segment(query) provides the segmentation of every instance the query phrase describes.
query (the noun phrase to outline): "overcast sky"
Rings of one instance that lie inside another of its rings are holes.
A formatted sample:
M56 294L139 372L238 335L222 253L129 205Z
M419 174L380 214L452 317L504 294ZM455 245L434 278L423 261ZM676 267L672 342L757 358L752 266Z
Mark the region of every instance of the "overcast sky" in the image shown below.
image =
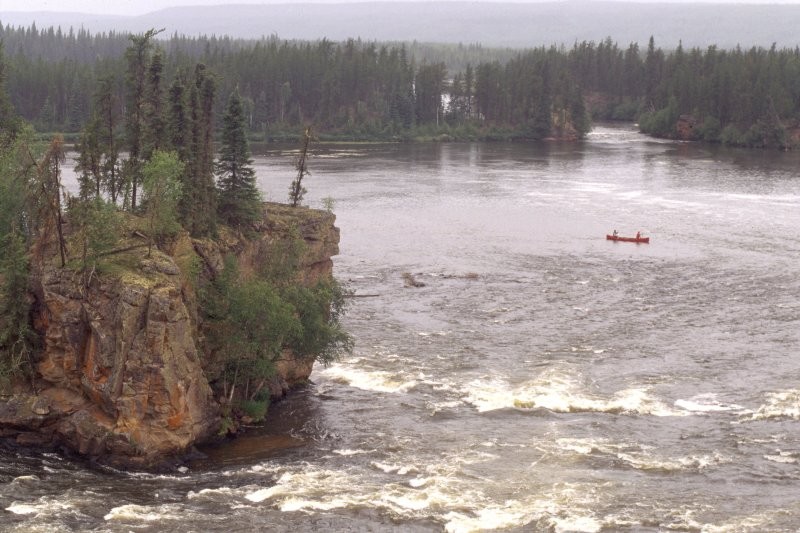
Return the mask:
M258 4L279 3L303 3L283 0L133 0L0 0L0 14L5 11L52 11L123 15L137 15L159 10L163 8L182 5ZM729 2L759 4L792 3L798 3L800 0L704 0L715 2ZM303 2L338 3L345 1L365 1L363 0L303 0ZM478 0L482 1L514 1L521 2L537 0ZM694 0L651 0L660 1L674 2ZM376 0L380 1L392 1L390 0Z

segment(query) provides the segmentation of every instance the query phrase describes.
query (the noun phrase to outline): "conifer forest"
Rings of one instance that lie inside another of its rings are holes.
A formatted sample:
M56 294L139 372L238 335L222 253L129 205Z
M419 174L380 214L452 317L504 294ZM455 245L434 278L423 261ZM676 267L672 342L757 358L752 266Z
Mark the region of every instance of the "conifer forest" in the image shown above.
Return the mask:
M189 37L153 32L154 67L165 89L163 106L168 110L171 98L190 98L191 85L201 93L215 87L203 111L222 118L234 90L238 93L248 135L258 140L297 139L309 124L322 139L372 140L456 139L465 140L579 138L589 131L591 120L637 120L643 132L659 136L687 138L740 146L783 148L792 146L800 118L800 49L756 48L723 50L716 47L684 49L680 43L632 43L622 47L612 39L522 50L486 49L476 45L430 45L345 41L286 41L273 37L256 40L239 40L223 37ZM139 37L120 33L91 34L85 30L0 26L4 52L4 83L15 111L42 132L79 133L92 119L97 104L105 101L107 118L125 115L126 51ZM222 132L221 120L209 122L215 140ZM675 126L683 117L691 128L680 133Z

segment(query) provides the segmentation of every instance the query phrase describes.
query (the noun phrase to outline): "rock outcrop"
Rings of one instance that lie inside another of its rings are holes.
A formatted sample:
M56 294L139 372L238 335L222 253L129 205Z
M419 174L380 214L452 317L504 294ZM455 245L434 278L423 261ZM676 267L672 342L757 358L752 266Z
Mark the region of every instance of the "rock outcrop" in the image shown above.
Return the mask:
M18 385L13 394L0 399L0 436L13 439L17 444L61 446L87 457L122 466L150 467L186 451L191 445L214 433L220 423L219 406L204 374L200 350L197 299L191 286L188 269L200 267L208 277L220 272L225 254L236 254L243 269L256 269L263 243L273 244L281 240L301 238L305 243L298 274L307 284L332 273L332 256L338 253L339 233L331 213L276 204L265 204L265 216L255 229L255 235L247 239L230 235L216 241L191 239L185 235L178 239L169 254L154 250L149 258L145 247L129 253L130 268L91 277L46 261L34 266L35 294L34 323L43 340L42 352L37 359L33 391ZM308 378L314 359L286 353L270 391L278 395Z
M680 115L675 127L676 135L677 139L686 141L691 140L695 140L697 136L695 131L697 126L697 121L695 117L691 115Z

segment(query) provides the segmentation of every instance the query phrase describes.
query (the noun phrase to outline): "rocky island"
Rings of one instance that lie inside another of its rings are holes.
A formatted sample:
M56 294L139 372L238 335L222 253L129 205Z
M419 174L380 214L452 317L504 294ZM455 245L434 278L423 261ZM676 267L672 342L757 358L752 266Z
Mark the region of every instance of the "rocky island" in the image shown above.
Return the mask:
M198 291L223 273L227 258L234 258L242 277L247 277L288 243L298 242L300 251L291 277L306 288L332 277L332 256L338 254L339 230L334 226L335 216L329 212L269 203L247 237L231 231L221 231L217 238L193 238L183 230L167 245L149 254L147 246L136 246L137 231L129 228L131 249L116 256L115 267L88 273L58 263L58 248L52 239L33 262L29 293L32 325L41 341L28 378L6 383L0 402L0 435L15 445L66 449L100 462L126 467L155 467L186 452L193 444L230 429L236 418L231 412L233 393L224 394L213 374L214 351L225 350L208 342L210 321ZM265 387L272 399L284 395L292 386L307 381L317 354L298 353L282 346ZM65 222L67 237L76 230Z

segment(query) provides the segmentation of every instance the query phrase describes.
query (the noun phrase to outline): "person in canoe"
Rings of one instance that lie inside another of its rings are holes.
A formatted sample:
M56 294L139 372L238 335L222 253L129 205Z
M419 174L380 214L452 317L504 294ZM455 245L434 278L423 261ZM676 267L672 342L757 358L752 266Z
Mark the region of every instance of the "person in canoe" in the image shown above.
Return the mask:
M615 237L619 236L618 235L618 230L614 229L612 235Z
M640 233L641 232L637 231L636 238L637 240L640 239Z

